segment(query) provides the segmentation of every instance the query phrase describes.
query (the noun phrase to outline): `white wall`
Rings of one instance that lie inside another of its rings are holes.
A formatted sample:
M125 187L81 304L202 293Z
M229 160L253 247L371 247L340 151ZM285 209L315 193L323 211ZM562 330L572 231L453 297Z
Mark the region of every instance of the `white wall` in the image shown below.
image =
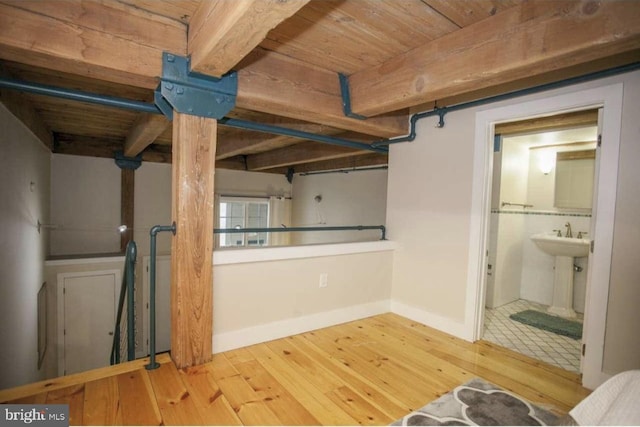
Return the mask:
M358 172L309 175L305 176L295 175L293 183L292 226L340 226L363 225L384 225L386 214L387 182L387 170L372 170ZM318 244L316 243L367 241L380 239L380 230L366 230L364 231L349 231L292 233L292 244ZM317 195L321 196L321 202L314 200Z
M0 200L2 204L0 211L0 252L0 340L2 344L0 352L0 390L39 380L44 375L38 371L37 332L37 294L44 280L43 263L46 255L48 231L44 228L39 235L36 225L38 221L45 224L49 222L49 166L50 152L0 103L0 145L2 153L0 157ZM48 352L54 351L49 347Z
M638 165L640 161L640 123L638 111L640 110L640 73L636 72L624 78L624 91L617 198L615 217L614 241L609 296L609 307L606 326L604 364L605 370L611 374L625 370L640 368L640 339L636 328L640 323L640 267L640 203L640 169Z
M475 113L471 109L447 114L447 125L443 128L436 128L434 119L425 119L417 122L417 138L414 142L394 145L390 147L387 213L388 238L400 244L394 256L392 299L427 314L432 318L448 323L442 327L452 331L464 322L465 308L465 290L467 273L471 196L471 190L474 131L473 125Z
M377 252L242 264L218 265L214 266L214 352L285 336L389 311L389 302L393 251ZM328 273L326 288L319 288L319 280L322 273Z
M534 99L543 99L552 95L623 82L624 93L619 174L617 192L616 219L611 277L611 284L607 323L604 367L606 372L613 373L626 369L640 368L640 340L633 325L640 324L640 288L637 284L640 277L640 263L637 254L640 250L639 202L640 198L640 171L637 166L640 156L640 124L637 113L640 108L640 71L619 76L475 108L447 114L447 126L442 129L435 128L436 117L418 121L418 138L412 144L398 144L391 147L390 158L387 217L390 238L400 244L394 259L392 299L407 305L424 314L424 318L439 322L443 329L455 332L465 320L466 290L470 237L472 172L473 168L475 113L480 110L515 104Z
M528 145L520 142L509 137L504 137L502 143L502 153L501 168L495 177L500 179L500 203L504 202L517 203L527 203L529 166L529 152ZM499 208L503 208L500 204Z
M53 154L51 161L51 222L59 228L51 230L50 255L90 254L120 252L120 236L116 228L121 224L120 205L121 171L112 159Z
M134 206L134 239L137 244L140 257L150 254L150 239L149 230L156 225L171 225L171 194L172 188L171 165L145 162L135 171ZM169 254L171 249L171 233L164 232L157 235L157 254Z
M491 292L486 295L493 295L492 299L486 298L486 307L495 308L514 301L520 298L521 294L520 288L523 265L524 216L516 214L499 215L499 220L495 225L497 228L495 235L497 240L493 268L493 288Z
M486 302L487 307L494 308L516 300L520 297L520 279L523 261L522 254L522 245L524 221L520 215L498 215L497 221L492 221L492 226L496 228L491 230L492 236L497 241L491 248L489 261L492 265L492 280L488 281L488 286ZM502 202L517 203L526 203L527 193L527 174L529 167L529 149L523 144L512 144L509 138L504 138L501 145L500 169L494 169L494 181L499 180L499 197L495 208L501 207ZM520 209L508 207L506 209Z

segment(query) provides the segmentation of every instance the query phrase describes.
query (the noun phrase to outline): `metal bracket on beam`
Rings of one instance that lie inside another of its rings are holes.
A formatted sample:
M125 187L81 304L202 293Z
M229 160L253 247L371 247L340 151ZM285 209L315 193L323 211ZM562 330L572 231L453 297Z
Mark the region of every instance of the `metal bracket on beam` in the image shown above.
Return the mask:
M134 157L133 158L124 156L123 151L117 151L115 154L115 162L118 167L122 169L131 169L135 170L141 166L142 160L142 155L141 153Z
M289 167L286 172L285 175L286 178L289 184L292 184L293 179L295 171L293 167Z
M190 58L163 52L163 69L160 87L160 94L175 111L185 114L218 119L222 118L235 106L237 91L238 79L235 70L219 78L190 71ZM156 105L164 112L166 107L159 105L156 98Z
M351 109L351 103L348 76L341 73L338 73L339 78L343 109L344 115L348 117L353 118L360 120L366 120L367 117L354 113Z
M173 108L171 104L164 98L161 92L161 87L162 83L157 86L154 92L154 102L156 106L168 120L173 121Z

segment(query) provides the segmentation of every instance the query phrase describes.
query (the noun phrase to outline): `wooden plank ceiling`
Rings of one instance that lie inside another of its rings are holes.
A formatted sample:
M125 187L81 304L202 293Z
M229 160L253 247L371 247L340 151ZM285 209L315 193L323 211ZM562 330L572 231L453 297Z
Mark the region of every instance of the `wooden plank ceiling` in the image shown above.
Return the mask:
M236 108L227 116L363 142L408 134L408 113L431 107L436 100L440 106L620 65L640 60L640 5L633 1L465 0L241 0L237 1L155 0L0 0L0 74L27 81L150 102L161 71L162 51L191 56L194 70L217 76L233 69L238 71L239 84ZM34 112L43 127L53 134L53 152L109 157L118 149L131 156L141 153L146 161L170 162L172 123L158 116L24 93L22 100ZM293 138L219 126L216 167L281 173L292 167L297 172L386 164L386 155ZM337 73L349 76L353 112L370 117L364 121L344 116ZM0 90L0 101L6 100L6 90Z

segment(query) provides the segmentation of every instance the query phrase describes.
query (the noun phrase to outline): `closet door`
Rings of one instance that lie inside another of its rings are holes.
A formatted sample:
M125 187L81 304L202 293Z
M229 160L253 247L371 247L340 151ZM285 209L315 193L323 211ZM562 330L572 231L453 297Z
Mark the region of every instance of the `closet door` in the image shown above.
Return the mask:
M62 293L62 300L58 305L63 307L59 314L62 318L62 340L58 342L62 350L62 360L58 362L61 369L60 374L67 375L109 365L114 332L117 298L121 274L117 269L108 271L80 273L68 273L59 275L58 282L62 287L58 294Z

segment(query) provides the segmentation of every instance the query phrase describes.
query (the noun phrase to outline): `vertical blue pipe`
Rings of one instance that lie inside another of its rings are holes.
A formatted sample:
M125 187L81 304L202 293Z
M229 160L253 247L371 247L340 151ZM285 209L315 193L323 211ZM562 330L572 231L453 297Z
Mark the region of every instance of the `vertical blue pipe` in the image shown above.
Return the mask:
M117 327L115 328L114 333L114 339L112 347L111 362L110 360L111 365L119 364L120 362L120 331L119 324L116 324Z
M144 367L148 370L158 369L159 365L156 361L156 310L155 306L156 298L156 237L158 232L167 231L171 231L175 236L176 228L175 222L170 226L164 226L156 225L150 229L150 299L149 303L150 329L149 345L150 357L150 363Z
M135 356L135 297L134 293L135 273L135 268L137 253L137 247L135 241L129 241L127 245L127 264L125 268L127 287L127 356L129 361L134 360Z
M494 143L493 152L496 153L501 151L502 149L502 135L500 134L495 134L494 137Z
M155 360L156 352L155 354L156 322L155 304L156 278L156 236L159 230L160 226L153 226L150 231L150 299L149 303L150 305L149 309L150 323L150 335L149 342L150 360L149 364L144 367L148 370L158 369L159 365Z

